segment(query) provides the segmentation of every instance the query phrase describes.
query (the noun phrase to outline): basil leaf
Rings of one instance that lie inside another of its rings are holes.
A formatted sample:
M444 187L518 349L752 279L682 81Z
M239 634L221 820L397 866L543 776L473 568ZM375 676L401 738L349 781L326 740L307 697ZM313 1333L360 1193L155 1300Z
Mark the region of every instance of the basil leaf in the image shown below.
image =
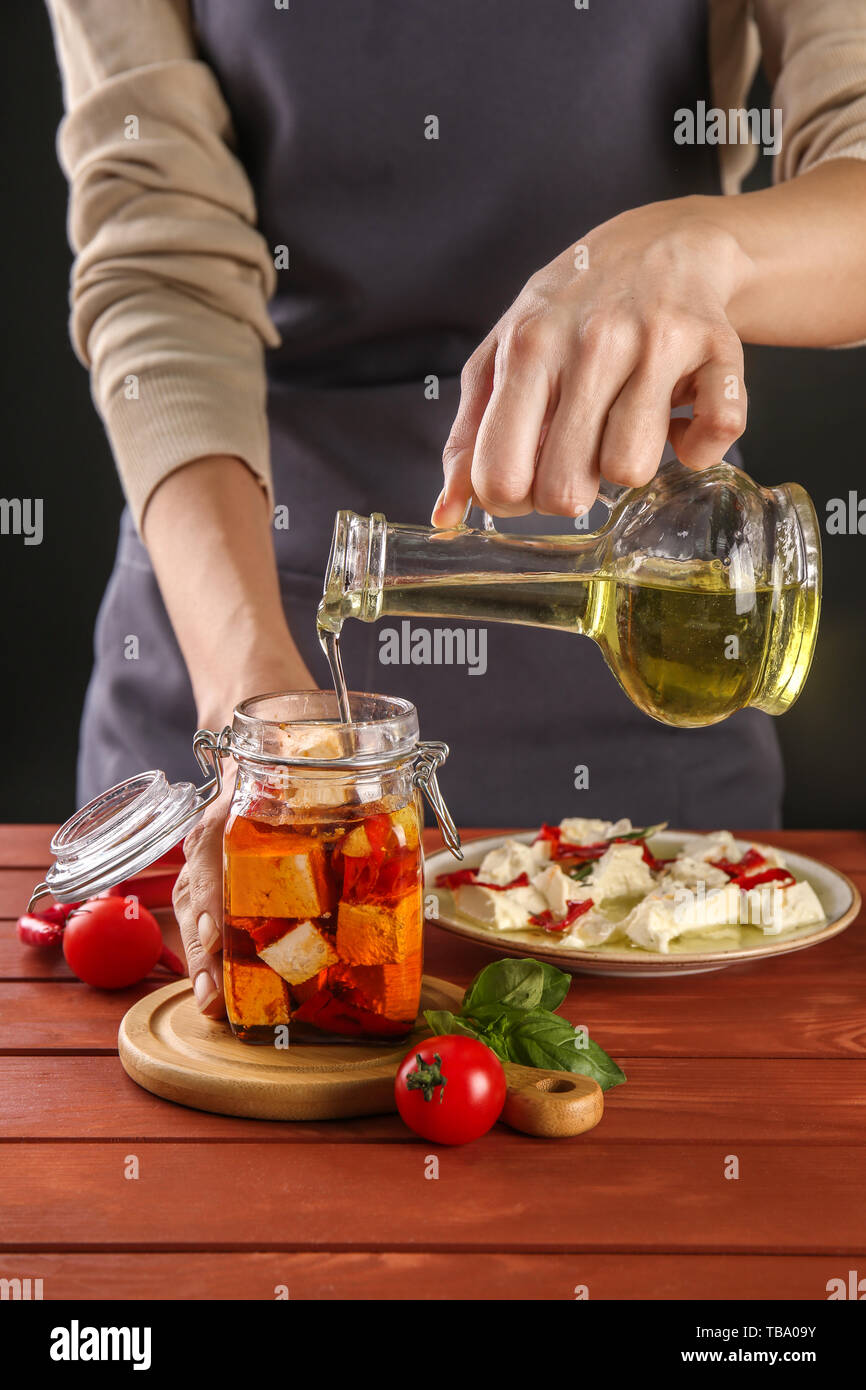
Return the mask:
M518 1020L509 1028L507 1036L510 1059L520 1064L536 1068L559 1070L572 1070L572 1057L575 1053L575 1030L566 1020L555 1014L538 1010Z
M461 1011L463 1016L476 1014L479 1007L496 1004L528 1011L539 1006L545 989L545 971L542 963L530 958L517 959L505 957L485 967L473 980L465 994Z
M561 970L549 963L540 963L544 974L544 984L539 1004L539 1008L553 1012L563 1003L569 992L572 976L568 973Z
M572 1066L571 1070L591 1077L597 1081L603 1091L626 1082L626 1074L601 1046L589 1038L585 1046L576 1048L576 1056L584 1061L584 1065Z
M568 1022L557 1015L538 1010L508 1028L505 1036L510 1060L531 1067L565 1071L591 1076L604 1091L626 1080L625 1075L599 1045L588 1039L581 1047L581 1036Z
M527 1011L521 1008L505 1006L498 1003L478 1005L469 1015L462 1013L461 1018L471 1025L475 1026L486 1035L491 1032L501 1034L528 1018L534 1016L537 1011Z
M426 1010L424 1016L427 1023L435 1036L454 1034L474 1037L478 1036L477 1032L466 1022L449 1011L440 1010Z
M576 881L581 881L589 876L597 864L598 860L589 860L572 870L569 870L567 876Z
M566 997L571 983L571 976L553 965L530 958L513 959L504 958L484 969L471 984L465 995L461 1012L462 1016L477 1016L479 1009L498 1004L503 1008L527 1011L537 1008L554 1011L560 1006Z

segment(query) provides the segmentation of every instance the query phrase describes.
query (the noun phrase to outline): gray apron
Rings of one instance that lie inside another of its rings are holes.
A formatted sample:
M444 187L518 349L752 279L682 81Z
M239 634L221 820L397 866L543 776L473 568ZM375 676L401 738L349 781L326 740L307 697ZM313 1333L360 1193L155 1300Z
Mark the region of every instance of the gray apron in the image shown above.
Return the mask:
M441 451L458 404L460 367L532 273L595 225L628 207L685 194L720 192L717 150L673 144L673 112L710 97L705 4L700 0L656 0L654 6L611 0L580 11L562 0L438 0L435 5L407 5L404 0L294 0L287 11L269 1L193 0L202 55L215 70L234 117L242 159L253 184L267 244L290 250L271 311L284 342L268 355L269 411L276 503L288 509L289 528L273 532L281 587L291 630L310 669L328 683L313 622L336 509L381 510L391 520L426 523L441 482ZM353 688L403 695L418 705L423 735L452 745L442 784L456 819L464 825L533 824L569 815L628 816L637 824L663 819L683 827L779 825L782 762L771 719L751 709L706 729L676 730L651 720L629 703L592 642L562 633L492 624L486 628L486 670L473 676L470 664L385 663L381 627L349 623L344 638L346 674ZM196 721L189 682L143 546L124 514L116 565L98 617L95 666L83 718L79 771L80 801L143 767L161 767L174 778L194 775L190 744ZM138 635L138 660L129 660L129 633ZM438 140L424 136L438 117ZM540 529L534 517L516 529Z

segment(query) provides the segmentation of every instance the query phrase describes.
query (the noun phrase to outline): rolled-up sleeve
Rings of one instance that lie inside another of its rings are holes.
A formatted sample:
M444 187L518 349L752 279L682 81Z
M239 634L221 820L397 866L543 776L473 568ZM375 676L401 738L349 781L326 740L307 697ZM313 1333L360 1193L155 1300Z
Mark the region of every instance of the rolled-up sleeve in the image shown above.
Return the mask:
M765 69L773 86L773 105L782 111L782 147L773 172L777 182L790 179L829 159L848 158L866 160L866 0L755 0L755 16L759 31Z
M280 342L266 309L276 281L273 260L258 230L253 192L235 152L231 118L212 69L198 59L186 0L137 0L133 8L110 0L47 0L62 74L66 112L58 134L59 157L70 184L69 236L75 255L71 288L71 334L76 353L90 370L93 398L105 424L127 499L138 526L154 489L175 469L208 453L240 456L271 493L263 348Z

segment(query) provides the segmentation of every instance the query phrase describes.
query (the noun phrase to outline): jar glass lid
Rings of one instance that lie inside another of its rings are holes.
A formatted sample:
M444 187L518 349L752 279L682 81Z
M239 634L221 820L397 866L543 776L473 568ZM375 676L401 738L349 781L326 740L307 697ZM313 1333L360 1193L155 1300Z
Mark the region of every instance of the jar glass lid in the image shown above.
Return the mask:
M102 793L70 817L53 836L50 847L55 861L30 898L30 906L49 892L57 902L72 902L93 896L131 876L153 863L196 824L208 803L220 792L221 778L216 738L207 731L198 731L193 747L202 770L211 775L200 789L190 782L170 783L163 772L155 770L138 774Z

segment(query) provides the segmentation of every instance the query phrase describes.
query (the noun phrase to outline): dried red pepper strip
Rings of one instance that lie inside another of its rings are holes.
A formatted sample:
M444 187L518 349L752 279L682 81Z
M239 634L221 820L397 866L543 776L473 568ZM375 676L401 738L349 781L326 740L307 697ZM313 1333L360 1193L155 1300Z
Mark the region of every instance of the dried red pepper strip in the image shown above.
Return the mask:
M653 872L659 872L667 861L658 859L652 854L645 840L638 840L630 842L641 846L643 860Z
M141 906L151 909L171 906L173 890L180 870L157 873L145 873L134 876L106 890L99 897L135 897Z
M593 907L593 899L589 899L572 903L564 917L557 919L551 910L534 915L529 919L532 925L556 932L563 931Z
M787 869L776 867L753 874L744 874L734 877L731 881L736 887L747 890L771 882L784 882L784 886L789 886L795 883L796 879Z
M362 822L371 848L375 852L383 852L393 827L389 815L382 813L365 818Z
M750 848L739 861L731 861L724 858L717 861L710 861L713 867L723 870L732 879L742 875L746 871L751 868L755 868L767 862L766 858L756 850Z
M513 888L530 886L530 881L526 871L505 885L482 881L477 878L478 869L465 869L437 876L436 885L451 889L459 886L472 885L490 889L490 890L503 892Z
M163 946L162 951L157 963L177 975L183 977L187 976L187 968L184 962L173 952L167 947Z
M269 917L261 919L246 919L256 924L247 926L245 921L236 921L235 925L248 932L255 944L257 953L297 927L300 919Z
M387 1018L349 1000L337 997L327 989L317 992L301 1004L292 1014L292 1021L312 1024L317 1028L335 1033L355 1036L368 1033L397 1036L407 1033L407 1024Z
M46 920L42 917L34 914L24 914L18 919L16 929L19 940L29 946L54 948L61 944L64 928L63 924Z
M563 858L587 860L600 858L614 841L607 841L581 846L559 841L552 857L558 860Z
M31 915L47 923L63 928L69 916L81 906L80 902L71 902L69 903L53 903L37 910Z

